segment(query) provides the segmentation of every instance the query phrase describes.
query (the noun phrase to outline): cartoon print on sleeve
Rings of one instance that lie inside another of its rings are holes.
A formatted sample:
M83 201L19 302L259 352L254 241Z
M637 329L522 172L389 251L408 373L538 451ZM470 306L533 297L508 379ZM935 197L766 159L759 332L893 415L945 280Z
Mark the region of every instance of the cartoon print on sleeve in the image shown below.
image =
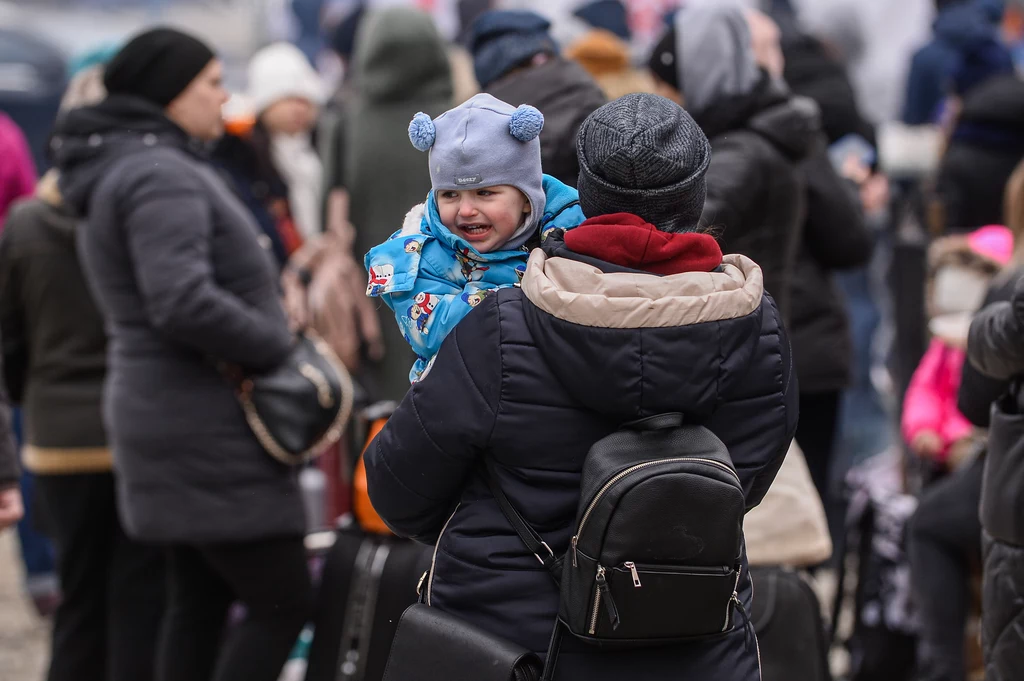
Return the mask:
M394 274L394 267L389 264L383 264L370 267L369 274L369 280L366 295L373 297L381 295L392 281Z
M413 305L409 309L409 317L415 321L417 326L417 330L424 335L428 334L427 324L431 315L436 307L440 298L438 294L432 294L424 292L420 292L415 297Z
M422 245L419 240L412 238L406 240L404 244L404 248L405 252L410 254L415 253L421 253Z

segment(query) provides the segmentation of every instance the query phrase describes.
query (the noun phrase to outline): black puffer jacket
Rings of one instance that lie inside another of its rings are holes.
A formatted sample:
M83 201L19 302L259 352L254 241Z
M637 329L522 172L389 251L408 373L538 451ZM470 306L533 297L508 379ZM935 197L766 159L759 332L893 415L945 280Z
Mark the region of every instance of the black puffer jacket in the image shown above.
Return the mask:
M802 237L794 269L789 326L795 362L802 392L809 393L838 391L848 386L852 362L852 343L846 304L836 285L832 272L865 265L872 255L873 237L864 220L856 187L836 174L823 148L811 155L801 168L807 186L807 210Z
M819 118L816 105L809 99L792 97L766 77L751 95L722 100L701 115L697 121L711 142L713 155L707 174L707 194L702 223L719 229L722 252L743 254L757 262L763 270L766 290L774 296L786 320L791 314L792 279L806 212L806 186L799 166L810 154L819 138Z
M525 104L533 105L544 114L545 122L540 136L543 171L573 187L577 185L579 170L576 147L577 132L585 118L606 102L606 98L592 77L578 64L560 57L553 57L543 64L514 71L483 88L486 92L514 106Z
M1002 224L1005 186L1014 169L1024 156L1024 81L1014 75L997 78L979 86L968 95L951 137L947 151L941 162L935 190L943 218L940 227L947 232L964 232L991 224Z
M1018 389L1005 394L993 409L981 504L984 567L982 640L985 656L985 678L990 681L1009 681L1018 679L1024 666L1024 513L1020 501L1024 485L1024 395ZM983 373L995 379L1004 380L1024 374L1024 278L1017 283L1012 301L993 304L977 315L971 326L968 349L969 361Z
M580 496L580 469L591 445L630 419L677 410L712 429L727 445L742 480L749 508L759 503L780 466L797 424L796 387L786 336L773 300L762 295L761 270L745 256L727 256L724 272L680 274L662 278L575 255L556 241L533 253L521 288L502 289L469 314L445 341L430 373L414 387L365 455L371 499L383 518L399 533L432 543L440 534L432 578L426 586L429 603L539 652L546 651L557 609L557 592L546 571L520 542L479 474L483 457L494 457L504 491L557 554L567 550ZM682 647L606 654L567 640L560 657L558 679L608 679L758 681L759 673L754 645L746 646L738 616L732 633ZM739 594L749 613L751 586L744 568Z
M61 191L68 205L87 218L78 232L78 248L86 278L103 313L110 337L108 373L104 391L104 413L116 468L124 523L133 538L156 542L208 543L300 535L305 531L304 512L294 472L268 456L252 433L231 385L216 367L221 360L252 370L267 370L280 364L290 353L291 338L278 293L275 263L260 243L261 231L248 212L211 166L192 153L189 138L156 107L141 99L111 95L99 106L72 110L57 131Z

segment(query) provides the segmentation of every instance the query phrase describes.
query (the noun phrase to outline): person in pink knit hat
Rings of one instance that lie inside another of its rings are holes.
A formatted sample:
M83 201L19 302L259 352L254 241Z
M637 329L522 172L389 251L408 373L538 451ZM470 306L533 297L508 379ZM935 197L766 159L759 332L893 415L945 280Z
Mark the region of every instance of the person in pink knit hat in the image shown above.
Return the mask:
M927 351L916 369L905 397L902 416L902 431L904 439L918 456L936 462L941 468L956 468L970 450L974 428L957 407L957 397L965 355L967 334L973 314L980 308L992 279L1012 258L1014 246L1012 233L1007 227L991 225L965 235L945 237L934 242L929 250L928 309L932 339Z

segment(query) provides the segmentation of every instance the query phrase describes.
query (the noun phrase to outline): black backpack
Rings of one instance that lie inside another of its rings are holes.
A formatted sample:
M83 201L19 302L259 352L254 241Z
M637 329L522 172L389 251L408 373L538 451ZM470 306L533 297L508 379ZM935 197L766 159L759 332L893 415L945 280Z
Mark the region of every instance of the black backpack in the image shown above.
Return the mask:
M523 541L559 582L561 601L545 678L550 678L563 628L586 642L624 647L680 642L731 631L734 609L750 624L736 592L741 574L742 524L745 511L745 495L724 443L705 427L684 424L683 414L665 414L632 422L592 446L583 467L580 502L570 549L564 557L557 557L508 502L491 471L488 477L495 498Z

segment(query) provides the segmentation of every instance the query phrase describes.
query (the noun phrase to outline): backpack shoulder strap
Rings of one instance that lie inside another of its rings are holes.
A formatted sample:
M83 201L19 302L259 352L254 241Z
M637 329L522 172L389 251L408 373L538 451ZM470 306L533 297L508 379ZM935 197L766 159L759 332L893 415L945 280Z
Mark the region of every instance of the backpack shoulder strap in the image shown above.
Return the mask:
M484 474L491 491L501 510L526 547L550 573L556 585L560 585L562 560L555 555L549 546L521 515L509 500L501 488L496 473L496 463L489 457L485 457L486 468Z

